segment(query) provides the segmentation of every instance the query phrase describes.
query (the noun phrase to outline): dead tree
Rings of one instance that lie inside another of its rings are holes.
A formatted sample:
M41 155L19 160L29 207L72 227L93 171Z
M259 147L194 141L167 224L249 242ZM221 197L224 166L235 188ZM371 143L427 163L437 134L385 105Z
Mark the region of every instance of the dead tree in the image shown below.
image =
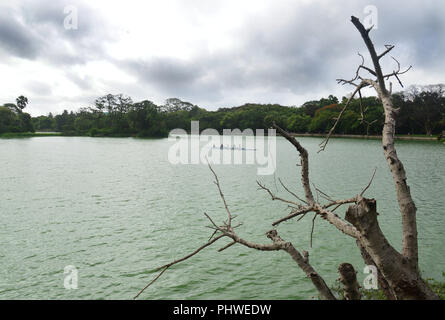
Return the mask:
M363 62L357 69L355 77L351 80L338 79L338 83L354 85L356 89L350 99L363 88L368 86L374 88L383 105L385 120L382 135L382 145L384 154L391 172L397 195L397 199L402 219L402 228L403 232L402 249L400 253L389 244L379 227L377 220L376 200L362 199L348 209L345 219L353 225L359 232L358 241L362 250L368 254L389 286L394 297L398 299L438 299L436 295L420 276L418 265L418 245L416 215L416 208L410 192L404 167L397 155L394 142L396 118L398 111L393 105L391 96L392 90L392 83L390 82L388 91L385 81L394 78L403 86L399 76L410 70L411 66L401 72L399 61L392 57L397 64L397 69L384 75L379 61L390 52L395 46L386 44L386 50L378 55L369 36L372 27L367 30L355 16L351 20L359 32L367 47L373 64L373 68L366 67ZM374 79L365 78L360 75L360 70L366 70ZM323 150L329 138L329 135L322 145ZM348 107L348 102L343 109Z
M339 265L338 271L340 276L339 279L342 284L343 284L344 288L344 296L346 300L360 300L361 296L359 289L360 287L357 281L356 272L351 264L347 263L343 263Z
M322 278L309 263L309 254L305 251L301 253L293 246L291 242L287 242L280 237L275 229L269 231L265 234L273 243L263 244L253 243L238 236L234 230L242 224L232 226L233 216L230 211L221 188L218 177L212 167L208 165L215 178L215 183L219 191L220 196L222 200L227 214L227 218L222 225L217 225L207 213L203 213L211 223L210 227L214 230L208 242L200 247L190 254L156 269L160 272L157 277L153 280L133 298L137 298L141 293L158 279L167 269L173 265L188 259L222 238L230 238L231 242L217 250L220 252L229 248L235 244L240 244L250 248L262 251L277 251L282 250L288 253L291 257L310 279L318 291L321 299L328 300L334 300L336 299L328 286Z
M273 222L272 226L277 227L280 223L296 218L300 219L310 213L314 214L313 221L318 216L346 235L354 238L366 264L377 266L380 287L389 299L439 299L436 295L421 277L418 266L418 251L416 217L416 208L411 195L403 165L397 155L394 143L396 114L398 110L392 104L391 93L392 83L387 90L385 81L394 78L402 85L399 76L411 68L401 71L399 62L394 58L397 64L397 69L390 73L384 74L379 62L395 47L389 44L381 54L377 54L369 35L372 28L366 29L356 17L352 17L351 21L360 33L368 49L374 68L365 66L363 56L354 78L350 80L338 79L338 83L353 85L355 89L338 116L336 122L320 146L320 151L325 150L329 140L344 112L357 94L361 97L361 90L366 87L374 88L383 104L385 119L382 136L383 151L392 175L402 219L403 235L401 253L392 247L387 240L379 226L376 200L362 197L372 183L375 172L366 186L355 196L341 200L335 200L315 186L311 186L309 175L309 158L307 150L292 136L274 123L275 129L296 148L300 158L301 180L305 197L300 197L291 191L279 180L284 189L292 196L291 200L278 197L264 185L258 182L259 187L270 195L272 199L286 203L291 209L289 214ZM336 299L323 279L309 263L309 254L304 251L300 253L293 245L280 237L276 228L265 233L272 242L267 244L252 243L238 236L235 229L241 225L232 226L233 218L226 201L215 171L209 166L215 178L215 182L227 213L227 218L222 225L217 225L209 215L205 213L214 231L209 241L188 255L158 268L159 275L136 295L135 299L170 267L188 259L223 238L229 238L231 242L217 251L223 251L236 244L240 244L253 249L264 251L275 251L282 250L288 253L291 257L312 281L321 299ZM360 294L353 267L349 264L341 264L339 268L340 279L344 286L346 299L360 299ZM343 218L333 212L345 204L350 204ZM366 71L373 79L361 77L361 71ZM323 198L327 203L321 203L318 198Z

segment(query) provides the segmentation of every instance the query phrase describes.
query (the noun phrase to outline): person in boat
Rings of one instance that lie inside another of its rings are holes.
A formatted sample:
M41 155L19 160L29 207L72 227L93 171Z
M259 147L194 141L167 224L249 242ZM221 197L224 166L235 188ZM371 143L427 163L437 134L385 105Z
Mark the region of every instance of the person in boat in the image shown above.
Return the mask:
M223 144L221 144L220 147L221 151L224 147Z

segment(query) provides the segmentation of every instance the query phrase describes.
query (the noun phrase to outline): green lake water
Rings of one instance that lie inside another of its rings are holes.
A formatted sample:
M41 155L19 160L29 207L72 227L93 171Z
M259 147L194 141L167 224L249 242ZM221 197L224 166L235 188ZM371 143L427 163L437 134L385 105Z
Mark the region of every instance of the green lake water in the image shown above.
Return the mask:
M0 299L130 299L155 276L154 268L191 252L207 241L212 232L203 213L207 212L217 222L224 221L226 215L211 173L206 165L171 165L168 160L168 151L172 143L166 139L150 140L125 138L49 137L22 139L0 139ZM317 294L310 281L285 252L259 252L236 245L219 254L216 250L229 242L224 239L185 262L174 266L141 295L140 299L310 299ZM368 182L376 166L377 170L373 183L365 195L377 199L380 225L392 245L399 249L401 242L401 221L392 180L384 158L379 140L332 139L325 152L317 153L320 138L298 138L310 153L311 181L335 199L348 198L358 193ZM418 209L418 224L420 251L420 266L424 276L444 280L442 274L445 269L445 146L432 142L405 142L397 141L398 154L405 164L409 184ZM237 229L240 236L252 241L268 243L265 233L272 228L270 223L288 213L287 205L272 200L264 191L257 190L256 179L264 182L270 189L283 197L287 195L278 182L279 177L294 191L302 195L297 155L294 148L282 138L277 138L277 170L274 176L258 176L255 165L214 165L229 206L243 225ZM366 276L363 272L364 265L354 241L320 219L316 220L313 243L310 249L311 214L298 222L292 220L277 227L282 238L293 243L298 250L309 250L311 265L332 285L338 276L336 270L341 262L350 262L357 268L360 282ZM64 289L64 267L73 264L78 270L78 290ZM346 206L336 210L343 217Z

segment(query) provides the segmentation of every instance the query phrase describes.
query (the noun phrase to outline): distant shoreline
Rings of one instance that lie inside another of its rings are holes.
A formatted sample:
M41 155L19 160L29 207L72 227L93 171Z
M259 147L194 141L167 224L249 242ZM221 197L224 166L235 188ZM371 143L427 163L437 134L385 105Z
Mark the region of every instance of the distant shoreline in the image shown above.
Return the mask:
M395 139L398 140L405 140L426 141L439 141L437 136L426 136L406 135L396 135ZM331 137L334 138L344 138L367 139L378 139L378 140L382 139L382 135L362 135L342 134L332 134ZM292 136L297 137L325 137L326 135L327 134L313 133L291 133Z
M0 138L19 138L38 137L59 136L63 135L59 132L11 132L8 133L6 133L0 134Z
M24 133L6 133L0 134L0 138L19 138L38 137L71 136L79 136L92 137L87 135L75 135L77 134L69 135L64 134L61 132L26 132ZM439 141L437 136L407 135L396 135L395 140L417 141ZM383 136L379 135L364 135L342 134L332 134L331 137L334 138L343 138L362 139L366 139L381 140ZM318 137L322 138L326 137L326 134L316 133L289 133L295 137ZM96 137L133 137L133 135L118 135L102 136L93 136ZM445 139L442 138L440 141L444 141Z

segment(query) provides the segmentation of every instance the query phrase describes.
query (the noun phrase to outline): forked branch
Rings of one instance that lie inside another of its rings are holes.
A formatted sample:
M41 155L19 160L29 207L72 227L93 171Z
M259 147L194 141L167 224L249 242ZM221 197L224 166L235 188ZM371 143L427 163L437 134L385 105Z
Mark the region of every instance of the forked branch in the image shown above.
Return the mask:
M231 224L233 218L224 196L217 175L209 163L209 167L215 178L215 181L228 216L228 220L219 226L214 221L206 212L205 215L211 223L211 228L215 230L208 242L189 254L177 260L173 261L158 268L154 271L160 271L158 275L145 286L134 298L135 299L157 280L158 280L167 269L176 264L184 261L192 257L197 254L205 248L208 247L220 239L224 237L230 238L232 241L218 250L218 252L222 252L237 243L256 250L265 251L277 251L282 250L288 253L292 258L311 280L318 291L321 298L327 300L335 300L335 297L322 278L309 263L307 253L301 255L297 249L289 242L284 241L278 234L277 230L272 230L266 233L267 237L273 242L269 244L259 244L248 241L238 236L235 232ZM218 232L219 236L214 237Z

